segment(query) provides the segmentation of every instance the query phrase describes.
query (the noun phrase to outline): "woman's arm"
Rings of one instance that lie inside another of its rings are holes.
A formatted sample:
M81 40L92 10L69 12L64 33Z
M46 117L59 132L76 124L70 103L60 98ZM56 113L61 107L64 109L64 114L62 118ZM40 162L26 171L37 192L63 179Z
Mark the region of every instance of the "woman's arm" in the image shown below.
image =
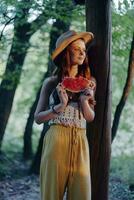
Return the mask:
M91 86L90 84L90 88L86 89L84 93L80 96L80 102L82 109L83 114L85 119L90 122L94 120L95 116L94 105L96 105L96 102L94 98L95 97L96 87L96 81L94 77L91 77L92 82L93 81Z
M44 122L49 120L52 119L56 118L57 116L57 114L52 111L54 110L50 109L47 109L49 110L42 111L38 113L35 113L34 118L36 123L39 124L44 123ZM64 108L62 104L57 104L59 105L54 106L55 111L60 113L61 112L65 109Z
M45 81L44 82L41 90L39 99L36 110L34 114L34 118L36 123L39 124L44 123L44 122L54 118L57 117L57 114L54 113L52 109L49 109L49 97L51 93L54 86L52 79L52 77L45 79ZM64 110L64 106L61 102L60 104L54 106L54 109L57 111L55 112L60 112Z
M87 119L85 120L90 122L94 120L95 114L94 110L92 109L87 99L85 99L81 98L80 101L80 105L81 103L82 110L84 117L84 118Z

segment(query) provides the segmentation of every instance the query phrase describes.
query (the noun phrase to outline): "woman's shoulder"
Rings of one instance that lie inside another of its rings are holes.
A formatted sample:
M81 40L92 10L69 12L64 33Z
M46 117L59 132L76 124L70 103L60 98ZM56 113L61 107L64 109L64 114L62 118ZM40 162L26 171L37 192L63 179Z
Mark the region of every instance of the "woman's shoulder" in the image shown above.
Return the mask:
M46 78L45 78L43 82L41 90L41 94L44 96L45 94L45 96L49 96L53 90L56 86L56 77L55 76L51 76Z
M57 83L57 76L52 76L45 78L43 82L43 86L49 86L53 85Z

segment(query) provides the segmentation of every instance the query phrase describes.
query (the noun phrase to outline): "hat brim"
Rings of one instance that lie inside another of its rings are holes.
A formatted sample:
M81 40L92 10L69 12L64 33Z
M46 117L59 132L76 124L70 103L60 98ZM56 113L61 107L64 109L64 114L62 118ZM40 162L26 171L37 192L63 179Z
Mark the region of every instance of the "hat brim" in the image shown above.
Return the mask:
M78 39L82 38L85 42L85 44L86 44L94 39L94 37L93 33L89 32L81 32L83 33L79 33L76 35L72 36L64 41L64 42L61 43L60 46L55 49L52 55L52 60L54 61L55 58L66 48L69 44L77 39Z

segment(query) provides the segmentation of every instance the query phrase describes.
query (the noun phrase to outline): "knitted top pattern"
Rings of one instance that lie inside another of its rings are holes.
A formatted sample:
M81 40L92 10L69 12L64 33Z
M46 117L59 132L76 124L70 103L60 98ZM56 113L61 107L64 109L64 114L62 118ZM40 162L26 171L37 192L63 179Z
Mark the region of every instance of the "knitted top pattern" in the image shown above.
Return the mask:
M84 117L80 106L79 107L79 103L75 101L69 101L67 106L66 107L63 112L62 111L59 115L58 114L56 118L52 119L50 119L48 123L49 125L56 124L61 124L65 126L76 127L84 129L86 128L86 121ZM51 108L54 103L54 99L52 95L52 93L49 98L49 107Z

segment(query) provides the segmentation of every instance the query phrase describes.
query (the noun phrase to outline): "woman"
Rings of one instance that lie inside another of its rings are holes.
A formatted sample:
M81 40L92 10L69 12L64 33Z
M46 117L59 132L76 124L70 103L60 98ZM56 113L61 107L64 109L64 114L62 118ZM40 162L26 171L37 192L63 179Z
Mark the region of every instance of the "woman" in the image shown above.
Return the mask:
M74 78L77 77L82 76L95 82L95 80L91 77L86 54L86 44L90 42L93 38L93 34L89 32L76 33L75 31L67 31L59 37L56 43L56 48L52 55L52 59L58 68L56 75L53 76L46 79L43 84L39 100L35 113L35 120L38 125L48 120L50 127L45 135L42 153L40 172L40 177L41 199L44 200L62 200L67 187L67 200L91 200L91 188L90 171L89 148L86 133L86 121L91 122L95 116L94 107L95 103L94 99L95 87L85 89L84 93L75 94L67 92L61 83L65 76Z

